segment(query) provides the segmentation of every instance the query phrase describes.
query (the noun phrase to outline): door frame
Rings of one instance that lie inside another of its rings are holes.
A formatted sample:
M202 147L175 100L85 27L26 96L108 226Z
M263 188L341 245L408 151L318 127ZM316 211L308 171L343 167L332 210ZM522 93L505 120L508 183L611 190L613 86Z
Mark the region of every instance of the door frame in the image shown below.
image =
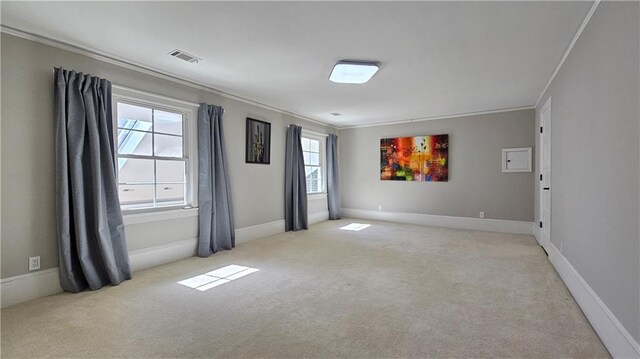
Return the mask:
M544 141L546 136L548 140L548 157L549 161L548 166L549 167L548 178L549 191L551 191L551 155L552 151L551 146L551 125L552 121L551 112L551 97L549 97L541 108L540 113L539 142L540 146L538 151L539 157L539 176L538 180L539 210L539 224L538 222L539 244L548 252L551 241L551 210L552 192L549 193L549 218L545 223L544 218L544 186L543 173L545 164L544 153ZM548 122L546 125L543 121L546 112ZM549 236L545 238L544 231L548 230Z

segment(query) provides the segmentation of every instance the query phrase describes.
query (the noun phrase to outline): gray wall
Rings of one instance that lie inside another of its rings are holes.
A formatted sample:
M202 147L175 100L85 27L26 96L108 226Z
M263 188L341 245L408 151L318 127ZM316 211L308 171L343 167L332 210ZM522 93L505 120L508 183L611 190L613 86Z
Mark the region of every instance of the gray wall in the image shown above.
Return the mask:
M284 146L286 126L290 123L297 123L310 130L331 134L333 129L220 96L208 91L200 90L122 67L5 34L2 34L1 43L2 63L1 122L1 187L2 257L1 278L27 273L27 257L41 255L42 269L57 267L57 245L55 232L54 179L53 67L59 66L84 72L109 79L112 83L196 103L204 102L223 106L225 110L224 123L229 160L236 227L241 228L281 220L284 216ZM126 227L129 250L137 250L185 239L195 238L197 231L195 217L175 219L161 223L132 224ZM244 164L245 119L248 115L272 122L271 165ZM312 211L326 211L326 199L309 204Z
M533 173L501 173L501 149L509 147L534 147L534 109L508 112L381 126L356 128L340 130L340 163L342 207L375 210L381 205L385 211L466 217L478 217L480 211L484 211L487 218L524 221L533 221ZM412 136L430 134L449 134L449 182L405 182L380 180L380 138Z
M551 96L551 172L552 201L551 206L551 240L622 323L636 340L640 340L640 236L639 229L640 207L639 149L640 95L639 2L610 2L601 3L537 108L537 114ZM539 216L538 190L539 184L536 180L536 222Z

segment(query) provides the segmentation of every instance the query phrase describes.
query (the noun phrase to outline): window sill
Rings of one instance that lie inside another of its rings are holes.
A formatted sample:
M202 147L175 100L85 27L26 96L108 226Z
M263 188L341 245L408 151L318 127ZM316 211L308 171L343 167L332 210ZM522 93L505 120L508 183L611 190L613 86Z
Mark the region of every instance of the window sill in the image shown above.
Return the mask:
M319 200L326 199L327 197L327 193L314 193L310 194L307 194L308 201L309 200Z
M180 208L178 209L155 210L143 212L123 212L123 216L124 226L128 225L146 223L156 222L174 219L192 217L198 216L198 208Z

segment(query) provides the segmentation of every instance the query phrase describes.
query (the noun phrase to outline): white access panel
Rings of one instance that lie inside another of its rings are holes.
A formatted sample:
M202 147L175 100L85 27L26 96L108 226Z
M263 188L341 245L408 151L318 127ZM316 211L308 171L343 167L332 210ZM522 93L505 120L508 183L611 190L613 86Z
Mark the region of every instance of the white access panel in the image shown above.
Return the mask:
M520 148L508 148L502 149L502 172L532 172L532 162L531 158L532 151L531 147L524 147Z

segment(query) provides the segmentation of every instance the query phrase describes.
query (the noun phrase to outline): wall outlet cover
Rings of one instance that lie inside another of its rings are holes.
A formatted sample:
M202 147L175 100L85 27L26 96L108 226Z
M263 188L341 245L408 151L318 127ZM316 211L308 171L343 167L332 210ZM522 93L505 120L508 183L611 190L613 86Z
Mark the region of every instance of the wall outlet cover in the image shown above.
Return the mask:
M31 271L40 269L40 256L36 256L34 257L29 257L29 261L28 266L29 264L29 270Z
M479 212L479 218L484 219L485 217L485 212L481 212L483 211Z

